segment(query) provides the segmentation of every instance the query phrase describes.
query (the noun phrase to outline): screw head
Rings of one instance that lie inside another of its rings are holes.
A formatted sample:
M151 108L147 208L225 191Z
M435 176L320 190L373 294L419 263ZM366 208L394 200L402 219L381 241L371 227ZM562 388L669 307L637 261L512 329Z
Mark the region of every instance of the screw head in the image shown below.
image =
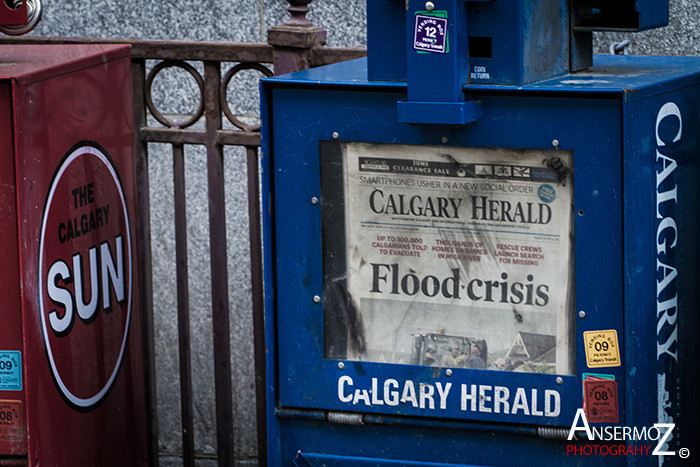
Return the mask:
M313 298L313 301L316 303L320 303L321 299L321 297L317 295L316 294Z
M557 377L556 380L556 382L558 385L562 385L563 383L563 379L561 377Z
M448 142L448 137L446 136L442 136L441 138L441 142L444 144Z
M434 3L430 1L427 1L425 5L425 9L428 11L433 11L435 7Z
M559 142L557 139L555 139L552 141L552 145L554 148L558 148L560 143Z
M332 138L335 140L339 139L339 133L337 132L333 132L332 134Z
M586 316L586 312L582 310L580 312L579 310L578 316L582 319L584 319Z
M447 369L445 373L446 373L446 376L451 377L453 373L451 369Z
M343 362L338 362L338 369L343 370L345 366Z
M311 199L311 203L315 205L317 205L319 201L320 200L316 197L312 197Z

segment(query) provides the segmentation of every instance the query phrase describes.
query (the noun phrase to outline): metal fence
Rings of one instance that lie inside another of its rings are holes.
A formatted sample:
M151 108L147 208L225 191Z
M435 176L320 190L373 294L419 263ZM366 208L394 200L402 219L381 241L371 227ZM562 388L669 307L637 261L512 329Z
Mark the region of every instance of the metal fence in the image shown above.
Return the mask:
M130 44L132 48L132 67L134 98L135 146L139 236L139 256L147 387L149 464L159 464L157 415L151 232L149 164L148 143L166 143L172 147L174 193L179 366L183 465L192 466L195 462L187 244L187 219L185 207L185 145L200 145L206 148L210 254L217 444L217 459L220 466L234 465L234 439L228 283L224 180L224 146L244 147L246 153L253 329L255 352L255 373L258 452L258 464L266 465L265 402L265 363L259 171L260 126L244 123L231 112L227 98L229 82L242 70L255 70L266 76L272 76L271 64L278 74L365 56L365 50L358 48L325 48L325 31L312 25L305 17L310 0L288 0L290 17L285 23L269 30L269 44L108 39L42 38L0 39L0 43L71 43ZM160 112L154 103L152 87L155 78L163 69L181 68L193 77L199 90L199 104L194 114L177 122ZM234 64L222 78L222 64ZM224 129L224 117L232 124L234 129ZM148 71L146 60L153 60L157 63ZM203 125L203 129L193 129L194 124Z

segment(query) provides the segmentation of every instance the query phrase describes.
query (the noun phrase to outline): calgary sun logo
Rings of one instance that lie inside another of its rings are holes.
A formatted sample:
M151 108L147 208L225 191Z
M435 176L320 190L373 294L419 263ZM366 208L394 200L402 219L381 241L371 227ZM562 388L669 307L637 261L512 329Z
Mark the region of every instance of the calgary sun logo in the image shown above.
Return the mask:
M93 143L80 143L67 153L54 175L44 207L39 241L38 282L37 286L41 329L48 361L54 381L63 399L76 410L90 411L103 401L114 383L120 368L126 347L132 304L132 256L130 223L124 194L117 171L106 152Z

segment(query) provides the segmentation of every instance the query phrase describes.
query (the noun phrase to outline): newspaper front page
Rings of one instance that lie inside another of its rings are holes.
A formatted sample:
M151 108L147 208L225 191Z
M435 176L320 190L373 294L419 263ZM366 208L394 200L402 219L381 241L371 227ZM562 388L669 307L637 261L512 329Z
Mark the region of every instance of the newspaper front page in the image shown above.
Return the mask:
M572 156L571 151L479 148L358 143L343 144L347 281L347 293L358 312L365 344L361 352L348 349L349 360L564 374L572 374L571 295L573 270L572 243L573 181L571 176Z

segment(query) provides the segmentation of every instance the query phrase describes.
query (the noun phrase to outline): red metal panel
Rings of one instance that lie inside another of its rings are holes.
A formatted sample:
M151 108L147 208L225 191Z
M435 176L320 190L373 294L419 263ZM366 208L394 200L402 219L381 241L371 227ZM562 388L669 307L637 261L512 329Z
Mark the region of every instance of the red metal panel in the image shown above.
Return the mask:
M136 248L136 219L131 78L128 48L117 46L50 46L43 49L7 46L0 53L0 61L23 58L31 64L20 66L13 83L16 196L18 201L20 267L26 371L24 377L28 439L29 465L146 465L146 421L143 362Z
M12 133L11 87L10 82L0 82L0 239L2 239L2 252L0 256L0 296L2 300L2 308L0 312L0 352L19 352L23 355L22 326L20 296L19 263L17 229L17 209L14 167L15 160ZM4 455L22 455L26 453L26 424L22 409L24 405L24 392L17 388L2 390L13 384L0 384L0 458Z
M23 25L27 23L28 19L28 13L26 0L17 8L12 8L3 0L0 4L0 24L5 25Z
M28 44L24 45L4 45L0 54L0 63L4 63L0 70L0 79L13 79L21 86L42 80L51 78L110 61L129 56L129 48L122 45L88 44L79 44L65 45Z

